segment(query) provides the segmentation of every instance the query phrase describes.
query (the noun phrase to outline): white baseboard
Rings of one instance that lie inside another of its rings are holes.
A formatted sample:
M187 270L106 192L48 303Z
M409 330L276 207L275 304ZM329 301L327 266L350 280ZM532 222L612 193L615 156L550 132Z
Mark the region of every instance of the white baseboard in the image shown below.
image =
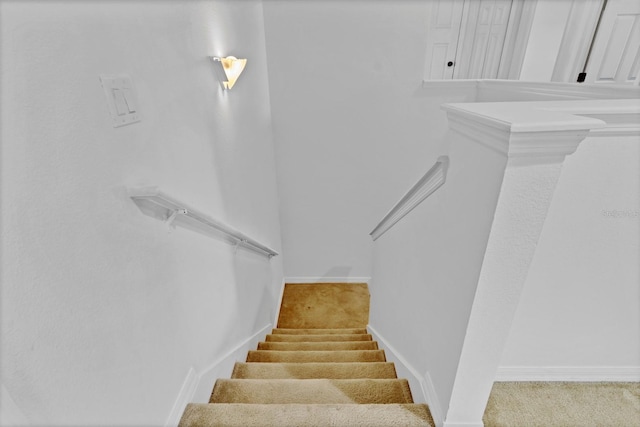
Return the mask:
M365 283L369 284L371 281L371 277L320 277L305 276L301 277L284 277L285 283L294 284L322 283Z
M388 361L395 363L397 372L399 377L404 377L408 379L412 390L412 394L416 403L427 403L436 426L439 427L443 426L443 417L440 403L430 376L428 372L423 376L407 361L373 326L368 325L368 330L372 335L374 340L380 344L381 349L385 350L385 354Z
M216 378L228 378L232 371L235 362L245 360L248 351L257 347L257 343L266 335L273 325L269 323L234 347L224 355L218 358L201 372L198 375L191 367L175 402L172 410L165 424L165 427L173 427L177 426L187 404L191 402L198 403L208 403Z
M286 278L283 278L283 280L280 289L279 298L276 303L276 309L274 317L273 325L277 328L279 317L279 313L281 308L284 292L285 282L286 284Z
M180 420L186 406L192 399L199 381L199 377L193 367L190 367L186 377L175 401L174 405L166 422L164 427L170 427L177 426Z
M525 366L506 366L498 368L495 381L563 381L586 382L635 382L640 381L640 366L626 366L621 367L605 366L569 366L557 367L553 366L549 367Z
M444 421L443 427L484 427L484 425L482 422L478 423L470 423L452 422L448 422Z

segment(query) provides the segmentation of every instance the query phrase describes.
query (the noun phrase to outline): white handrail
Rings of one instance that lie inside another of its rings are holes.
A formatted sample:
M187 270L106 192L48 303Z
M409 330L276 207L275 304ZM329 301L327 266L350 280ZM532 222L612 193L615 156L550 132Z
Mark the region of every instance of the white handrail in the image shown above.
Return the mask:
M449 160L448 156L441 156L430 170L405 194L383 218L370 234L375 241L401 219L410 212L435 191L445 182Z
M229 239L234 244L243 246L256 252L267 255L270 258L279 254L278 252L263 244L251 238L234 228L224 223L214 219L192 208L154 187L149 187L145 188L129 189L129 196L138 206L142 212L155 218L164 220L167 224L172 225L184 222L184 220L189 221L207 230L219 232Z

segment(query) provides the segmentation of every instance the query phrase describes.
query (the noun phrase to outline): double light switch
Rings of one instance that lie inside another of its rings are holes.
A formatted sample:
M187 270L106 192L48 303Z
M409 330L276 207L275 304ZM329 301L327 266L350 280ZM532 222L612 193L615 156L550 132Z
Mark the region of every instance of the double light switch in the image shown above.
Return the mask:
M99 77L104 91L114 127L118 127L133 123L140 121L140 116L138 111L137 102L135 95L131 78L127 75L103 75Z

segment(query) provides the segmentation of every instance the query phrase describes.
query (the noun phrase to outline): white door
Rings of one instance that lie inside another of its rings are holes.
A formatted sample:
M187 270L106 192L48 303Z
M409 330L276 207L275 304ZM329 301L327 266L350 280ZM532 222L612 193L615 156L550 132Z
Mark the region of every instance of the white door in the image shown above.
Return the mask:
M425 55L424 80L436 80L451 79L453 75L456 53L462 18L463 0L436 0L431 3L429 13L428 22L429 28L427 36L427 46Z
M609 0L604 11L592 49L587 68L586 82L595 83L617 83L638 85L640 78L640 0Z
M456 71L455 78L481 78L496 79L503 49L511 8L511 0L482 0L469 2L468 20L466 26L466 34L459 50L457 62L461 65Z
M512 0L434 0L431 5L428 22L429 26L425 59L424 80L463 79L488 78L493 79L497 78L512 6Z

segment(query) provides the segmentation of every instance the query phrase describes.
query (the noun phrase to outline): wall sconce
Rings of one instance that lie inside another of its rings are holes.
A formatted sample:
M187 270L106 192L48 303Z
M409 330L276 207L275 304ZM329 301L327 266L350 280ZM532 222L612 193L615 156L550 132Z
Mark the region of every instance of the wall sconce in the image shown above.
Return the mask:
M239 59L232 56L226 57L211 57L215 65L216 71L222 84L225 89L231 89L244 69L247 61L247 59Z

